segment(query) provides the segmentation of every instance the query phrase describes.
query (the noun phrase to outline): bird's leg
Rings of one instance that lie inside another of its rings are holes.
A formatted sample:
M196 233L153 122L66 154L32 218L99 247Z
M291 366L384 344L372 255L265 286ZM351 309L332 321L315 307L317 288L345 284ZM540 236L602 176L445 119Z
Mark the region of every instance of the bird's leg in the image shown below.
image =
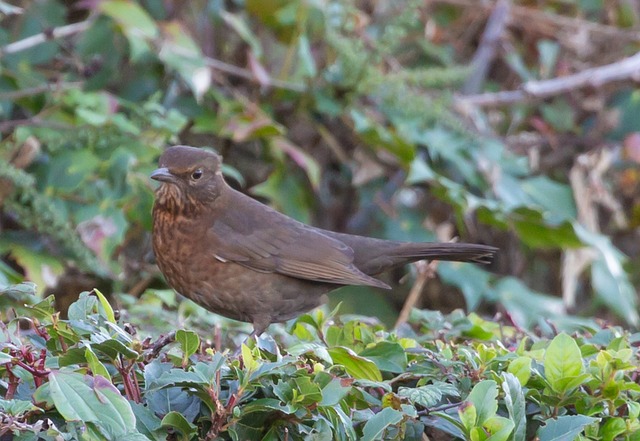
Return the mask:
M249 342L253 339L255 341L256 346L258 343L257 339L266 329L270 324L269 322L259 321L261 320L257 320L253 322L253 330L245 339L242 344L249 346ZM236 357L240 355L242 345L235 350L234 355Z

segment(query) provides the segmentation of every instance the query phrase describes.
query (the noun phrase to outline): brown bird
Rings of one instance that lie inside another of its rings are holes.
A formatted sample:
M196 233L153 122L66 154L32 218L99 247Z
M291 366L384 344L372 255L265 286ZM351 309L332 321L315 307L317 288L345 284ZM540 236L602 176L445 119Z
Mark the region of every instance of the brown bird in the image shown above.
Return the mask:
M325 294L344 285L362 285L390 289L388 285L372 276L397 266L419 260L443 260L488 263L498 250L492 246L461 243L412 243L391 241L327 231L304 224L276 211L233 189L223 179L220 156L201 149L185 146L172 146L160 156L159 166L150 177L162 183L156 191L153 212L153 247L159 268L174 289L208 310L232 319L253 323L253 335L260 335L271 323L286 321L318 306L323 302Z

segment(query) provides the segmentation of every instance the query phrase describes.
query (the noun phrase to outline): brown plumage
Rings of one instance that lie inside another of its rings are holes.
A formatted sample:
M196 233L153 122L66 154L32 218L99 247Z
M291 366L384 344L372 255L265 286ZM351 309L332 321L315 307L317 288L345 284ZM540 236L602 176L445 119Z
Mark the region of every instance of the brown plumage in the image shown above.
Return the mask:
M419 260L444 260L488 263L498 249L490 246L460 243L406 243L338 233L308 226L274 210L229 187L224 180L221 171L221 158L212 152L186 146L175 146L167 149L160 158L159 168L152 173L151 178L160 181L153 210L153 247L159 267L170 285L178 292L211 311L233 319L253 323L255 335L259 335L272 323L288 320L320 305L325 294L344 285L364 285L383 288L390 287L373 276L399 265Z

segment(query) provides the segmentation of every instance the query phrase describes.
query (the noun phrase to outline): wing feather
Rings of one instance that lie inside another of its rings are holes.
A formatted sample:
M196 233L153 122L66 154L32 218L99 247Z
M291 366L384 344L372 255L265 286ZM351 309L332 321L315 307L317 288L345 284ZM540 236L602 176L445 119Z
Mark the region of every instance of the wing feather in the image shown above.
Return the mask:
M213 244L212 252L218 260L237 263L257 271L272 272L303 279L338 284L367 285L388 288L386 284L362 272L353 264L354 254L353 249L340 240L330 237L315 229L275 211L237 192L233 202L244 206L225 211L221 216L214 220L207 232L206 242ZM249 219L241 217L241 213L250 213L253 217Z

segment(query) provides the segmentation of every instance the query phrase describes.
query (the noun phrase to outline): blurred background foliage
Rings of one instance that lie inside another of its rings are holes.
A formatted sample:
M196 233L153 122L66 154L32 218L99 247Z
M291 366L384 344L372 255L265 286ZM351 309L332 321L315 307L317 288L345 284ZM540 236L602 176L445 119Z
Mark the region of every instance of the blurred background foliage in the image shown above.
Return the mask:
M637 287L640 282L640 118L640 96L633 75L538 96L524 87L571 75L632 56L640 47L640 9L634 1L605 2L600 0L483 2L473 0L379 1L355 0L258 0L132 1L31 0L0 3L0 254L0 287L26 279L37 283L40 293L54 293L61 310L81 292L98 286L134 316L161 324L168 316L157 311L179 309L186 318L194 308L175 299L155 267L149 241L154 184L147 179L164 147L173 143L212 147L225 157L227 178L233 186L300 220L323 228L400 240L458 240L496 245L501 251L494 265L484 267L441 262L417 306L445 310L456 308L505 315L518 326L548 330L550 317L570 328L583 323L577 317L597 317L634 327L638 325ZM396 288L393 293L347 287L331 299L344 301L343 311L376 316L392 324L417 272L413 269L387 275ZM503 101L493 92L528 90L517 99ZM202 326L209 329L221 319L208 316ZM16 298L2 295L3 310ZM498 28L493 41L486 30ZM142 295L147 307L135 307Z

